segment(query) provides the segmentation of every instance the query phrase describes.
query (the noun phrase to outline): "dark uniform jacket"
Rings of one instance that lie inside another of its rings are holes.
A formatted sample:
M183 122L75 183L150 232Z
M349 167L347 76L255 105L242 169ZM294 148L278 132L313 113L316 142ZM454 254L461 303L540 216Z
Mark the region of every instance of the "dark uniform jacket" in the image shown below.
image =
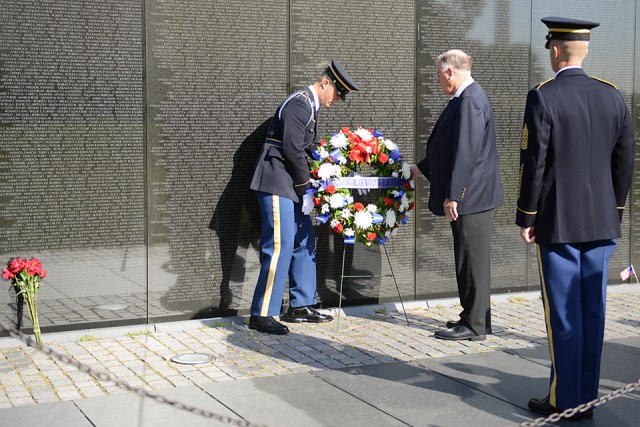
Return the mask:
M541 243L574 243L613 239L620 236L620 222L631 180L634 160L634 139L631 116L620 92L610 84L588 76L581 68L563 70L556 78L535 87L528 93L521 142L520 187L517 205L516 223L521 227L535 226L536 242Z
M429 209L436 215L444 215L443 204L446 198L458 202L457 210L460 215L482 212L498 207L504 203L496 146L495 126L491 105L485 93L479 84L474 82L463 90L459 97L452 99L440 116L434 127L427 144L426 157L416 165L430 182Z
M256 165L250 189L281 196L299 202L301 197L310 187L310 169L307 157L306 151L311 152L316 142L316 122L317 114L312 93L308 88L292 95L279 106L270 123L265 143Z

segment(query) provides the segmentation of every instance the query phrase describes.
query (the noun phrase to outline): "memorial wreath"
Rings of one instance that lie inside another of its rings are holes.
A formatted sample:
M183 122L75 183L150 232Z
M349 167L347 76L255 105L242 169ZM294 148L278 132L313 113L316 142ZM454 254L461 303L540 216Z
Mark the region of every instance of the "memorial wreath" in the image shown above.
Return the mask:
M317 212L316 220L322 223L328 223L334 231L343 236L345 243L350 244L361 242L368 246L375 242L382 244L397 233L398 228L409 220L409 212L414 208L413 195L413 186L410 180L410 165L404 162L397 145L392 141L383 137L382 132L359 128L355 130L345 127L331 137L321 140L318 148L312 153L313 159L311 170L314 202ZM383 189L376 203L363 203L355 200L351 190L357 188L359 195L373 189ZM374 176L370 177L359 176L363 167L370 168Z

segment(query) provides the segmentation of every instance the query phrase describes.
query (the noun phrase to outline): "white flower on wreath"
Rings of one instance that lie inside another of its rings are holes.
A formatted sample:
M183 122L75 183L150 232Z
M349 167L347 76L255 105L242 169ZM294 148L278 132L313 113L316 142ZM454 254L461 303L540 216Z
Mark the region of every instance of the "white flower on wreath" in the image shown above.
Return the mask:
M318 176L322 181L326 181L333 177L339 177L341 173L341 169L340 166L330 163L323 163L318 170Z
M345 201L343 195L339 193L334 193L329 199L329 204L331 208L335 210L343 207Z
M362 210L355 213L354 218L354 222L357 228L363 229L367 229L372 225L373 221L373 217L371 213L366 210Z
M400 203L399 212L403 212L407 210L408 208L410 203L408 198L406 194L404 194L401 199Z
M393 171L391 175L394 178L398 178L398 176L399 176L397 171Z
M340 214L341 214L341 217L347 220L350 218L351 218L352 214L350 210L347 208L345 209L343 209Z
M321 208L321 213L324 214L328 213L330 210L329 204L325 203L324 203Z
M394 210L387 210L386 212L385 219L385 223L387 227L391 228L395 227L397 219L396 214Z
M395 161L391 158L389 158L388 161L389 164L391 165L395 163Z
M353 237L355 235L355 231L351 228L346 228L345 230L344 228L343 234L348 237Z
M341 154L338 158L338 160L339 164L343 165L347 163L349 161L342 155Z
M326 147L320 146L317 151L321 158L323 159L329 156L329 152L324 148Z
M335 135L330 139L329 144L334 147L340 149L344 148L348 146L349 142L346 136L347 135L341 134L343 133L339 133Z
M403 163L401 168L402 178L405 179L409 179L411 176L411 172L409 163L405 163L407 162Z
M338 220L334 219L330 222L330 224L331 228L335 228L340 222Z
M359 136L362 140L367 141L371 141L369 140L373 139L373 135L369 130L362 128L359 129L354 132L354 133Z
M377 206L374 204L368 204L366 208L369 212L373 213L377 212Z
M398 228L394 228L391 232L392 233L390 233L392 237L396 235L397 234L399 229Z
M345 196L347 203L348 204L353 204L354 202L353 196L350 194Z
M321 181L313 179L310 179L310 184L315 188L321 187L320 186Z
M393 151L398 149L397 143L396 145L393 141L392 141L388 139L383 139L383 142L388 151Z
M388 238L391 236L391 231L387 230L386 230L384 234L385 237Z

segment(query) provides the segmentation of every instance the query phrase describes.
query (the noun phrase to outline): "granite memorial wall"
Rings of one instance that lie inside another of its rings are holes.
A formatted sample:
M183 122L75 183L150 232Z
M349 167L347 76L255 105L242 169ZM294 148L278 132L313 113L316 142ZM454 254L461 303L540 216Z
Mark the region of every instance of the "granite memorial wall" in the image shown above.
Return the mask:
M345 102L320 112L318 132L328 137L344 126L374 128L396 142L408 160L422 159L431 129L447 101L434 78L434 58L448 48L460 48L474 56L473 77L485 88L494 107L505 205L497 210L493 233L492 284L494 293L539 288L533 249L524 246L514 223L520 132L526 91L536 83L552 77L544 44L545 28L539 17L550 15L573 16L599 21L585 66L589 73L616 83L628 102L638 127L636 42L637 2L603 1L584 9L583 2L525 0L331 1L185 0L106 0L102 2L59 0L0 0L0 262L15 256L40 258L49 273L39 294L40 325L47 331L247 314L259 268L259 211L248 185L271 115L286 95L314 81L331 57L337 57L362 88ZM432 216L427 208L428 182L417 180L416 209L410 222L384 246L345 246L327 225L317 224L318 301L325 307L338 306L342 284L342 305L373 303L408 300L456 295L451 233L445 219ZM617 273L640 253L636 240L640 219L634 211L640 187L636 173L623 224L623 235L609 267L612 284L620 281ZM30 323L6 280L0 294L0 320L29 329Z

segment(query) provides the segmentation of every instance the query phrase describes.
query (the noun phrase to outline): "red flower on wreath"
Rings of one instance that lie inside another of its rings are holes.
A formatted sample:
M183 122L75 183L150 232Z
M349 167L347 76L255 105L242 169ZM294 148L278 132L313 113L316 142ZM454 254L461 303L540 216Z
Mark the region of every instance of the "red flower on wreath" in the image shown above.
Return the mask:
M356 210L357 211L362 211L364 209L364 205L362 203L358 202L356 202L355 204L354 202L354 207Z
M370 241L372 241L376 239L377 235L376 233L372 232L368 232L367 235L367 239Z
M385 164L387 163L389 158L388 155L384 154L385 153L380 153L378 157L378 161L383 164Z
M336 188L334 184L329 184L331 185L326 186L325 191L331 194L334 194L336 190Z
M388 197L384 197L384 201L385 205L390 206L394 205L393 204L393 199L392 199Z
M333 227L333 230L339 233L341 233L343 230L343 225L340 223L339 223L334 226L336 227Z

